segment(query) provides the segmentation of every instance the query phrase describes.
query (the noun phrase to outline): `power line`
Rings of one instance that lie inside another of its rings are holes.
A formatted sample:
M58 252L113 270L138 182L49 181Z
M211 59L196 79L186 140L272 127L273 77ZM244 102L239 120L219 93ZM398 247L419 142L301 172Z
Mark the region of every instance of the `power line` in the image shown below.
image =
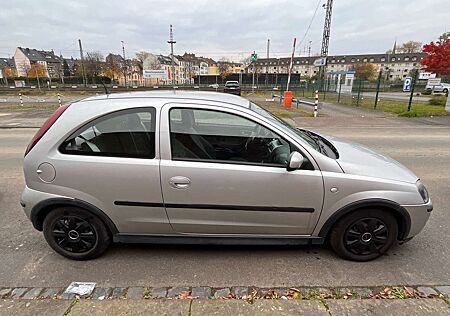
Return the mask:
M304 35L300 41L299 43L299 47L301 47L300 45L302 44L308 33L311 27L313 22L316 15L321 2L323 1L321 0L319 0L317 3L314 13L306 30Z

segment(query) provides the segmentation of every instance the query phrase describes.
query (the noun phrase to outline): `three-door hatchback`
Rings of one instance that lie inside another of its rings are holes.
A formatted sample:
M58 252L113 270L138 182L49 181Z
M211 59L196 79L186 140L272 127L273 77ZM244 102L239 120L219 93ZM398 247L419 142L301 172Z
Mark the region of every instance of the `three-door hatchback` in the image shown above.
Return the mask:
M394 160L357 144L294 127L277 118L257 105L241 97L220 93L170 91L116 94L93 97L58 108L37 133L26 150L24 161L26 186L21 199L22 206L36 229L43 231L46 240L55 251L71 259L87 259L96 257L103 253L111 242L254 244L320 244L328 241L336 253L343 258L360 261L371 260L383 254L397 241L407 241L420 232L430 216L432 203L424 186L412 172Z

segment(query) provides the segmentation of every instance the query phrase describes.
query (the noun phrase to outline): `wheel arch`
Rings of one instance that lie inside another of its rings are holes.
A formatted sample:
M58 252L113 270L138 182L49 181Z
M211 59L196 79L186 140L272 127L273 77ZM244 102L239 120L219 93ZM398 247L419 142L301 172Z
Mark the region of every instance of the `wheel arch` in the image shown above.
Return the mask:
M402 206L395 202L389 200L379 199L367 199L348 204L337 211L325 222L321 229L319 233L319 237L327 238L331 229L343 216L361 209L373 208L382 209L391 212L394 216L399 226L398 236L397 238L400 242L406 239L409 233L411 226L411 219L409 213Z
M101 210L95 206L87 202L80 200L76 199L64 198L52 198L47 200L42 201L37 204L32 208L30 216L31 221L35 229L42 231L43 229L43 223L46 216L54 209L60 207L71 206L81 208L90 213L98 217L106 226L110 232L112 236L118 233L118 229L111 219Z

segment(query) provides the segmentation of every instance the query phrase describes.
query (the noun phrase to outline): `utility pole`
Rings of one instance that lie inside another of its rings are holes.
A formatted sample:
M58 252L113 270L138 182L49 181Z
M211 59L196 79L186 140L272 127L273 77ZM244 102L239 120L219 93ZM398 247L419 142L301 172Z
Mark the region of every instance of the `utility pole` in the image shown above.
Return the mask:
M61 52L60 53L60 68L59 73L61 78L61 82L64 86L64 59Z
M270 39L268 39L267 42L267 64L269 64L269 59L270 43ZM266 73L265 84L267 87L268 83L268 71L269 67L266 66Z
M78 40L79 44L80 54L81 62L82 74L84 86L86 87L87 83L86 72L85 73L84 60L83 51L82 46L81 39Z
M123 58L124 62L123 67L124 79L125 87L128 88L127 81L127 65L125 53L124 41L121 41L122 46Z
M174 63L174 59L173 46L176 42L173 38L173 34L172 23L170 26L170 30L169 41L166 43L169 43L171 47L171 63L172 81L172 85L176 84L175 83L175 76Z
M308 44L308 48L307 53L308 51L308 57L311 57L311 47L312 41L310 40Z
M329 42L330 36L331 24L332 12L332 8L333 0L327 0L327 4L322 6L326 9L326 11L325 20L323 34L321 52L321 57L325 59L328 55ZM324 75L326 64L325 65L320 67L319 73L319 77L321 82L322 83Z

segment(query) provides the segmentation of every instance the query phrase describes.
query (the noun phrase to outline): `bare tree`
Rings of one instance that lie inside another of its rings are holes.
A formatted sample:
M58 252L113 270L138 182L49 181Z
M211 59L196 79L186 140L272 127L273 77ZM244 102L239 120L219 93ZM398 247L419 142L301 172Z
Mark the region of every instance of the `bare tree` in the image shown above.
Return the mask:
M414 53L421 52L422 50L422 44L421 42L413 41L409 41L404 43L398 48L398 52L403 53Z
M226 79L226 78L230 73L230 62L227 58L223 57L218 62L218 70L219 74L222 79Z

